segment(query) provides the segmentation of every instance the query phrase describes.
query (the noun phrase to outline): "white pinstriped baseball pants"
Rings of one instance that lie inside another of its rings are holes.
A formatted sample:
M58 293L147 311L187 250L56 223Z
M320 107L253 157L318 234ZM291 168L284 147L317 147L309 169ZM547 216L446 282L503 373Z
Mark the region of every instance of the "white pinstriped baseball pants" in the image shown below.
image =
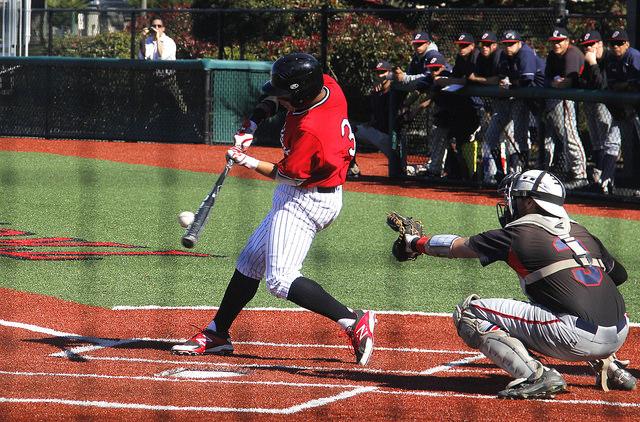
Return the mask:
M586 121L589 131L592 150L601 150L606 154L616 156L620 153L621 140L620 127L612 125L612 117L606 105L601 103L584 102L583 105L586 117Z
M578 133L574 101L553 99L546 99L546 116L548 131L545 138L545 146L548 161L545 164L549 166L553 165L553 160L556 142L560 142L560 147L567 162L561 163L564 171L570 171L572 178L586 178L586 157L583 145Z
M246 276L259 280L265 277L267 290L276 297L287 298L290 287L293 281L302 275L300 271L316 233L325 228L338 217L342 204L342 187L337 187L333 193L319 193L316 188L304 188L281 184L275 189L271 210L250 237L239 257L236 266L237 270Z

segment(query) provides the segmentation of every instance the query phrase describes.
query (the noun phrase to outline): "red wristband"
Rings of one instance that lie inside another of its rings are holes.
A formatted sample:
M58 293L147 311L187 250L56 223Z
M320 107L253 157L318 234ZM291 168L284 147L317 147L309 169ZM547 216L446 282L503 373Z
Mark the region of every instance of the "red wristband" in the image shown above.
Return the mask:
M425 254L426 252L425 247L427 243L430 239L430 237L426 236L419 238L416 242L415 246L415 250L421 254Z

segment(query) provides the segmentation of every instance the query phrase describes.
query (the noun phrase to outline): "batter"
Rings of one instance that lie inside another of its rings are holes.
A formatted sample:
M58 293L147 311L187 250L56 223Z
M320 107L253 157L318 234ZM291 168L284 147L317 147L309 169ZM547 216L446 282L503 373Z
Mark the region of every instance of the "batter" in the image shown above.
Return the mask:
M341 89L331 77L322 73L321 65L313 56L302 53L294 53L282 57L273 64L270 81L265 83L263 90L268 97L259 104L250 121L236 136L236 145L226 153L235 162L279 182L274 194L271 210L251 236L237 261L236 270L228 286L217 314L208 327L183 344L174 346L172 353L196 355L211 353L229 353L233 351L229 330L237 315L255 295L260 281L264 276L269 293L336 321L350 338L358 364L366 366L373 351L375 316L371 311L351 310L334 298L317 283L301 274L302 266L313 240L318 232L330 225L338 216L342 207L342 186L345 181L349 164L355 153L355 138L347 117L347 102ZM287 114L280 138L285 157L278 163L261 161L246 154L257 123L275 112L278 106L286 108Z

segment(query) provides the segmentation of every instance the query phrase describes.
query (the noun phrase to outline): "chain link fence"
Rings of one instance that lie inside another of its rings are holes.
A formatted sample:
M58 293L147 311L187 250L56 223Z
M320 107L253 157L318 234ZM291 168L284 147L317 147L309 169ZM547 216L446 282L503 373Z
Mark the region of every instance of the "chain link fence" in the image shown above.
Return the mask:
M340 82L348 99L350 117L355 123L368 121L371 111L366 98L376 80L371 68L379 60L383 59L405 69L412 53L411 41L414 32L429 31L442 54L452 63L458 51L454 42L459 33L466 32L476 35L488 30L499 34L508 29L516 29L540 56L546 57L549 45L546 39L556 24L564 24L576 36L589 29L597 29L604 33L625 25L626 17L603 14L583 15L568 14L560 18L554 8L436 9L323 9L189 9L173 10L101 9L81 10L59 9L36 10L32 12L30 53L36 55L136 58L142 30L153 16L163 18L168 35L176 41L179 58L206 58L272 61L289 51L306 51L319 57L328 72ZM590 126L593 111L584 103L543 101L539 112L530 114L527 142L530 152L527 157L521 156L521 167L548 167L570 181L575 152L567 150L566 143L554 128L564 130L575 113L577 134L570 133L581 146L589 178L594 179L593 130ZM484 141L494 103L503 105L504 101L484 96L479 118L483 124L474 136L475 142L449 143L444 177L435 183L458 181L464 183L491 184L501 165L505 171L514 168L511 158L520 148L514 143L512 127L508 126L502 132L499 150L489 148ZM400 149L402 162L400 167L413 177L424 176L426 167L431 159L434 122L433 107L421 107L425 100L414 92L404 104L405 118L394 123L393 142ZM630 198L637 194L638 178L634 169L638 156L637 117L629 105L619 129L623 140L616 166L616 193Z

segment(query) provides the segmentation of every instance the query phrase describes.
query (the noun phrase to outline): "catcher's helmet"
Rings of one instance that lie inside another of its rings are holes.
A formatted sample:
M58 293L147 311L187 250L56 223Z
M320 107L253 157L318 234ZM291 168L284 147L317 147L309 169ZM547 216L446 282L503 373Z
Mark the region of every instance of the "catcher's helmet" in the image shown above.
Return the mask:
M518 197L531 197L537 205L549 214L561 218L570 218L563 206L566 194L564 186L560 180L554 175L548 172L540 170L529 170L521 173L514 173L507 176L502 182L498 190L504 197L504 201L497 204L498 219L503 227L507 224L521 217L520 212L517 208L515 199Z
M284 56L277 60L273 65L271 71L271 79L264 84L262 89L267 95L286 98L293 106L299 106L310 100L314 99L320 92L323 86L323 74L321 65L313 56L305 53L293 53Z

